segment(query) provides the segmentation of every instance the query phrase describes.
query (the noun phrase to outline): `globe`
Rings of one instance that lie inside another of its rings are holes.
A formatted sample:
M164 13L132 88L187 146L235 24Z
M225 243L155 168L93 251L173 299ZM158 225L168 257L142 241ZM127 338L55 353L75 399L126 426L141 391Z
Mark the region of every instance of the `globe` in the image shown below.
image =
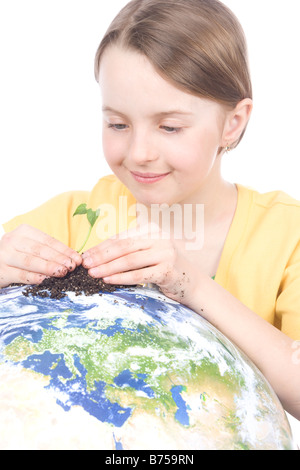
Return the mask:
M72 449L141 450L250 449L293 449L293 443L288 421L282 406L268 383L260 372L239 349L199 315L184 306L165 297L156 289L137 287L89 296L76 296L72 293L59 300L22 295L22 287L3 288L0 295L0 449Z

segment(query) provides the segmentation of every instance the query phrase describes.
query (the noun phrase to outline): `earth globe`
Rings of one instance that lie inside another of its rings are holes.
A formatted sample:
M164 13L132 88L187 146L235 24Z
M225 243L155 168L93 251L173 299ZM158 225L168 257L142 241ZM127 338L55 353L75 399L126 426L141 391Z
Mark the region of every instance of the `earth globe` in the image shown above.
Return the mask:
M88 296L71 293L59 300L22 295L24 287L17 286L2 289L0 295L0 449L40 449L171 450L224 449L228 450L259 449L293 449L293 441L287 417L278 399L265 378L241 351L199 315L184 306L165 297L156 289L144 287L122 288L112 292Z

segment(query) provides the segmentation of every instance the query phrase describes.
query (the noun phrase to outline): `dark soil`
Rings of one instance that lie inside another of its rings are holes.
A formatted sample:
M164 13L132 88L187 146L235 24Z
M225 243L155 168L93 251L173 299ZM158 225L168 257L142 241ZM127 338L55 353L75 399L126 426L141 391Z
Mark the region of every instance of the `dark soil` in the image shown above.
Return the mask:
M65 277L61 278L50 277L46 279L39 285L30 285L23 290L23 295L28 297L29 295L43 297L48 297L52 299L60 299L66 296L66 292L75 292L76 295L85 295L87 296L95 294L101 294L104 292L112 292L121 287L124 288L133 287L131 286L127 286L113 285L104 283L102 279L97 279L93 278L89 275L87 270L80 265L73 271L68 273Z

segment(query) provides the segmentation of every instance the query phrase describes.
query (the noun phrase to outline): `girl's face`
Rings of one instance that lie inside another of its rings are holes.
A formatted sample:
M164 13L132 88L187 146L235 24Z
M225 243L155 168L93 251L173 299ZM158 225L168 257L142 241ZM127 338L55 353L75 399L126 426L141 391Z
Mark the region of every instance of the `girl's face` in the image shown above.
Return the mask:
M139 203L146 205L168 203L166 204L204 202L208 194L216 191L221 180L220 171L220 158L217 157L219 148L226 145L222 139L226 117L226 112L220 104L185 93L161 77L155 70L146 57L138 53L115 46L110 46L104 53L101 62L99 83L102 91L103 111L103 148L106 159L113 172L127 186Z

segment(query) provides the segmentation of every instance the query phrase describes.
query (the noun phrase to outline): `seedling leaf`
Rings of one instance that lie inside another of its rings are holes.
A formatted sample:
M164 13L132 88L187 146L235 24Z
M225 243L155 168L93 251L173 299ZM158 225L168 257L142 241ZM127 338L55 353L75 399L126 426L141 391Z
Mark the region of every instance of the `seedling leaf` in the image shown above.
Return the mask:
M87 207L86 203L82 203L84 204L80 204L75 211L73 215L73 216L77 215L86 214L87 212Z
M88 209L87 212L87 218L91 226L92 227L93 227L99 215L99 211L96 211L91 210L93 209ZM97 213L97 212L98 212L98 216Z

